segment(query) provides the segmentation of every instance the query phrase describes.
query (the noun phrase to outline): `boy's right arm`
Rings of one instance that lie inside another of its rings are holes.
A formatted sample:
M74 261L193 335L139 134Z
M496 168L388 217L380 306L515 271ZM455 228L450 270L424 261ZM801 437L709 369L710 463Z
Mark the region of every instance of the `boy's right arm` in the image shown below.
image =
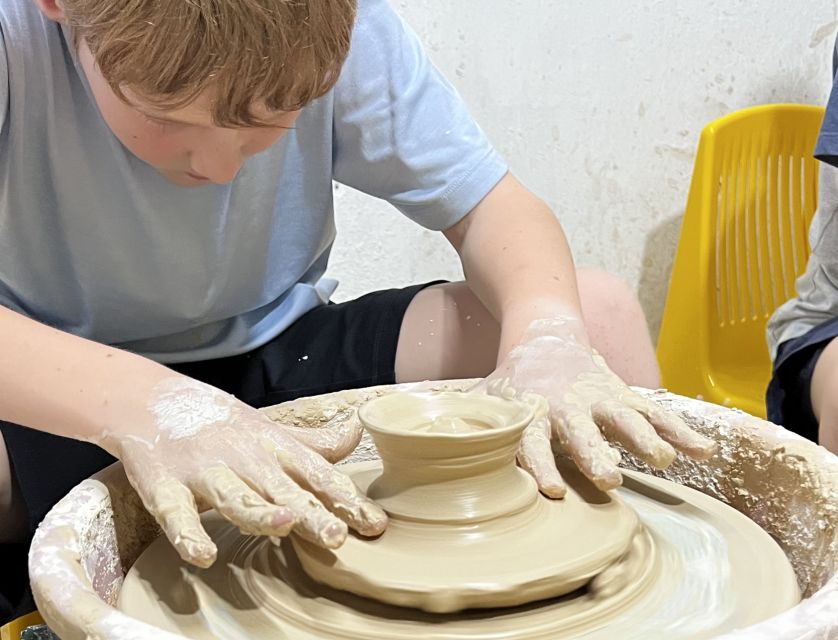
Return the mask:
M122 460L129 479L184 560L208 567L217 551L200 524L196 500L215 509L245 531L256 534L284 536L290 529L324 546L337 547L346 536L346 525L323 507L323 503L363 535L379 534L387 522L384 513L360 494L349 479L335 469L311 447L301 441L298 432L273 422L261 413L224 392L177 373L148 359L56 330L0 306L0 419L59 435L95 443Z

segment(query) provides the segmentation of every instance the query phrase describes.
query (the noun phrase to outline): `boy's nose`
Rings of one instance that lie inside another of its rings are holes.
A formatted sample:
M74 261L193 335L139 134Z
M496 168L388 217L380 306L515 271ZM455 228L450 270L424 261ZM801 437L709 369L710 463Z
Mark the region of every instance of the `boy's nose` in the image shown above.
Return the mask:
M190 173L197 177L205 178L214 183L219 184L226 184L232 181L239 171L243 163L243 159L237 152L230 152L226 154L219 153L216 157L208 156L200 157L193 155Z
M224 184L231 182L240 170L245 157L242 151L241 142L236 135L215 136L205 144L194 150L191 155L190 172L208 179L213 183ZM224 132L229 134L235 132Z

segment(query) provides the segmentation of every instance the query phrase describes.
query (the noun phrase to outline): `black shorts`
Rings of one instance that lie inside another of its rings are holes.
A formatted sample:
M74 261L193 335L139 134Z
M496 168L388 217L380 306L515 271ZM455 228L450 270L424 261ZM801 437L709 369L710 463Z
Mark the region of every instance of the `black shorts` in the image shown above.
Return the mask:
M834 318L817 326L801 336L784 342L779 346L772 377L766 395L767 416L769 420L814 442L818 441L818 422L813 411L810 394L812 376L817 362L825 348L838 333L838 318Z
M168 366L179 372L227 391L254 407L268 406L300 397L347 389L395 382L395 357L402 320L409 304L418 292L435 282L406 288L373 292L351 302L321 306L307 313L278 337L249 353L227 358ZM52 506L79 482L113 462L113 458L96 446L7 423L0 423L14 474L25 504L30 536ZM0 624L35 609L28 588L26 561L27 543L0 546Z

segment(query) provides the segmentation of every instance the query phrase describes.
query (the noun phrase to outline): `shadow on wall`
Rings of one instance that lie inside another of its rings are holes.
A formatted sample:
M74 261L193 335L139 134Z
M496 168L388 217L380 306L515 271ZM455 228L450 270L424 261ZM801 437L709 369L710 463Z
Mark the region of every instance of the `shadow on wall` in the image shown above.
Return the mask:
M638 294L641 305L645 313L653 341L656 343L660 329L670 278L678 243L683 216L683 210L679 215L666 219L655 227L648 233L644 247L638 286Z

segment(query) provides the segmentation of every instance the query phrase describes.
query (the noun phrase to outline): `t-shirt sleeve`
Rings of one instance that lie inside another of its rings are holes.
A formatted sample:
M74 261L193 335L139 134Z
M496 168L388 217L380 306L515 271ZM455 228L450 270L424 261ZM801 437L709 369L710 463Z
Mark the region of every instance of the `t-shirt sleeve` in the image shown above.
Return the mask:
M506 163L492 147L455 90L428 59L415 33L402 21L385 0L361 0L349 55L335 89L334 118L333 178L339 182L388 201L413 220L429 229L443 230L455 224L491 190L507 171Z
M0 25L0 132L4 128L8 110L9 102L9 88L8 65L2 25Z
M805 271L796 281L797 295L778 308L768 323L767 334L772 359L776 359L778 346L782 343L805 334L814 328L838 317L838 169L824 163L820 168L818 209L812 221L809 233L809 241L812 251Z
M826 108L825 113L814 154L817 159L838 168L838 76L836 72L838 68L838 39L837 37L833 51L833 84Z

